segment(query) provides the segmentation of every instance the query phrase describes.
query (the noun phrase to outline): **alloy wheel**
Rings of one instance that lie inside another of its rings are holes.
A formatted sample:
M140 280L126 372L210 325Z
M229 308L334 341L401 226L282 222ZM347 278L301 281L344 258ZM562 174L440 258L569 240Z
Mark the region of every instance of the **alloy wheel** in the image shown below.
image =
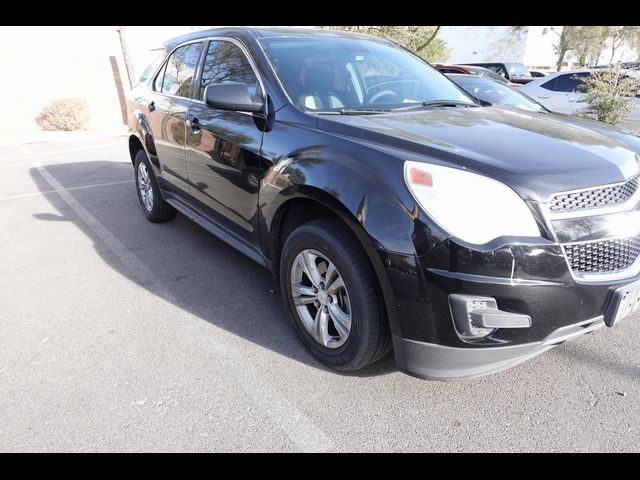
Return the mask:
M141 161L138 166L138 187L143 205L148 212L151 212L153 208L154 192L151 183L150 174L145 163Z
M351 329L352 315L351 305L348 293L342 277L332 261L325 255L315 250L305 249L296 256L292 265L290 286L296 310L304 326L310 335L320 344L329 348L337 348L341 346L347 341Z

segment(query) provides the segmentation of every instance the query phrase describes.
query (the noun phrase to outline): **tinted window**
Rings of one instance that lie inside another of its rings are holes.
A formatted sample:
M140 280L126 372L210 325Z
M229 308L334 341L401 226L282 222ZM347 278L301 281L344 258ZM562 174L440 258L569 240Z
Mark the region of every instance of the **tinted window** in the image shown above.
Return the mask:
M481 68L485 68L494 72L503 71L505 70L498 64L485 64L481 66L483 67Z
M569 74L561 75L557 77L553 86L549 89L560 92L571 92L578 91L582 85L582 81L579 79L589 75L586 73L581 73L575 74L571 73Z
M504 77L506 77L507 73L506 69L501 65L498 65L494 67L494 71L498 74Z
M204 98L204 89L209 85L230 82L240 82L248 85L253 101L261 96L258 80L247 58L240 48L233 43L225 41L212 41L209 45L200 84L199 95L200 100Z
M164 67L164 73L161 71L155 82L155 90L168 94L185 97L189 97L191 84L194 73L197 66L202 48L202 43L195 43L186 45L175 50Z
M143 73L140 77L137 83L146 83L149 77L153 74L160 64L164 57L162 53L157 55L154 61L145 69Z
M157 92L161 92L162 90L162 84L166 67L167 64L165 62L156 77L154 81L153 88L153 90Z

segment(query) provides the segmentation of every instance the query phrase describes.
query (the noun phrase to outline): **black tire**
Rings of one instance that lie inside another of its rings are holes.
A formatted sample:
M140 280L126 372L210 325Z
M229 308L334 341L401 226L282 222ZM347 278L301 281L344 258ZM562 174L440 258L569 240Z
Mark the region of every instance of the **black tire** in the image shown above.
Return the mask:
M176 216L177 212L172 206L165 202L161 195L160 189L157 182L150 163L144 150L141 149L137 152L134 163L135 177L135 183L136 189L142 210L147 219L154 223L158 223L170 221ZM145 165L148 173L150 187L152 194L151 208L148 208L143 199L141 191L139 187L139 178L140 170L139 166L141 163Z
M293 231L287 238L282 252L280 264L280 280L283 299L297 331L308 350L325 365L336 370L347 371L359 370L383 358L391 349L391 337L388 322L375 276L362 248L356 238L341 222L331 219L320 219L304 224ZM344 282L350 300L351 318L351 328L344 344L336 348L330 348L315 340L304 325L295 305L291 285L292 269L298 253L310 249L325 255L333 262Z

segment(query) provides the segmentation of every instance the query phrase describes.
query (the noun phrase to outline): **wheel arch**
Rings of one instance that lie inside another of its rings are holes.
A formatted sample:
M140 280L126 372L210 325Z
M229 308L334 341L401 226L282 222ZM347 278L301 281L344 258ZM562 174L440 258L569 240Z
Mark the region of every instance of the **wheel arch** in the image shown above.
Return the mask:
M275 277L279 282L280 272L280 254L288 236L296 227L313 220L324 218L331 218L338 221L347 228L358 241L373 272L382 296L382 301L388 320L392 326L396 323L397 313L395 307L395 298L389 282L385 267L374 242L361 222L362 217L359 218L337 199L322 189L306 185L297 185L295 195L283 198L272 217L272 221L268 230L267 253L270 258L272 271Z
M134 164L136 155L139 150L146 150L143 145L139 137L135 134L130 134L129 139L129 149L130 157L132 164Z
M129 122L129 150L132 163L134 163L137 151L141 148L145 151L153 167L157 169L159 167L155 145L151 129L143 112L139 110L135 110L131 115Z

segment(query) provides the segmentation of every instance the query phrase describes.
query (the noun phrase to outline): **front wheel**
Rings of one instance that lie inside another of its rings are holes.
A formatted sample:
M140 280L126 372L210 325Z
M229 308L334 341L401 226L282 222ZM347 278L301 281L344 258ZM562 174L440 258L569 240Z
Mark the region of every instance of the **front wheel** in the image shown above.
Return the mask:
M389 327L377 287L376 279L358 242L345 226L338 221L324 219L310 222L299 227L290 234L286 241L281 257L281 287L284 300L295 326L305 345L322 363L332 368L345 371L358 370L381 359L390 351L391 345Z
M135 170L135 178L138 196L143 212L148 220L155 223L165 222L171 220L176 216L177 212L172 206L165 202L160 193L160 190L147 156L144 150L139 150L136 155L134 164Z

